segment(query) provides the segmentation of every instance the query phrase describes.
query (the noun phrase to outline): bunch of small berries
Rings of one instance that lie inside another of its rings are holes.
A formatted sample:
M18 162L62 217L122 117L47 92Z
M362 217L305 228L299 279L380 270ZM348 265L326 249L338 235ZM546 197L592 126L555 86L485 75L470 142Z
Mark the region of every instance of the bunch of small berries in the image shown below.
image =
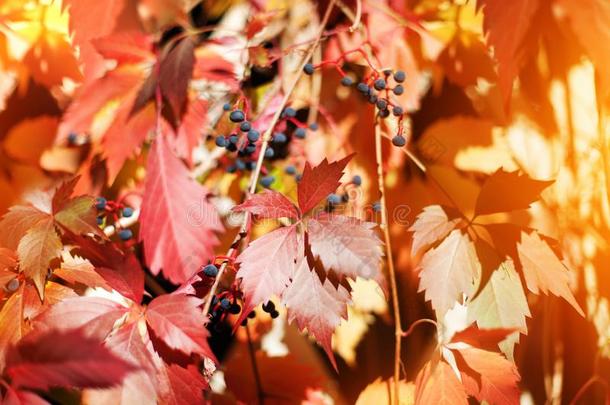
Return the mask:
M134 212L132 208L124 205L123 203L109 200L103 197L96 197L95 207L98 211L97 220L97 224L100 226L113 224L118 230L117 234L120 240L127 242L133 238L133 234L131 230L127 228L121 228L119 220L121 218L128 218L132 216Z

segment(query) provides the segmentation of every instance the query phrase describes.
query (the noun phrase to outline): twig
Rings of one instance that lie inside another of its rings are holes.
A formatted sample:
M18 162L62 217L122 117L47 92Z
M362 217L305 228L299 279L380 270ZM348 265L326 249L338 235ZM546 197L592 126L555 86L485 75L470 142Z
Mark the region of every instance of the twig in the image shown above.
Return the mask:
M386 205L383 167L382 148L382 138L380 126L378 121L375 122L375 144L376 160L378 179L378 185L380 194L381 212L381 227L383 231L388 268L390 280L395 328L395 342L394 365L394 390L392 403L399 404L399 389L402 333L400 311L395 270L392 254L391 241L388 224Z
M259 405L264 405L264 397L265 395L263 389L259 372L257 364L255 352L248 324L245 328L246 330L249 356L251 361L252 367L255 383Z
M408 329L408 330L402 333L402 337L406 337L410 335L414 330L416 326L426 323L429 324L434 325L437 330L437 334L438 332L438 323L435 321L431 319L426 318L422 318L412 323Z
M316 39L303 59L293 80L286 91L281 103L278 107L267 129L264 133L262 139L262 143L256 166L250 177L250 181L247 195L254 194L263 163L265 152L268 146L273 130L279 119L283 110L302 75L304 66L311 58L315 50L319 44L324 33L324 28L328 22L329 17L336 0L331 0L327 8L320 26ZM225 261L221 266L214 282L211 288L203 308L204 314L208 312L215 292L227 266ZM242 238L242 235L246 234L250 223L250 215L246 214L239 231L227 255L232 257L235 252L235 247Z
M104 234L108 237L113 236L117 229L127 228L135 224L138 220L140 210L134 210L133 214L129 217L121 217L118 221L118 227L116 226L117 224L106 226L104 229Z
M598 383L603 385L604 389L606 392L606 398L608 398L608 384L603 379L596 375L592 375L587 381L578 391L570 403L570 405L575 405L580 398L594 383Z

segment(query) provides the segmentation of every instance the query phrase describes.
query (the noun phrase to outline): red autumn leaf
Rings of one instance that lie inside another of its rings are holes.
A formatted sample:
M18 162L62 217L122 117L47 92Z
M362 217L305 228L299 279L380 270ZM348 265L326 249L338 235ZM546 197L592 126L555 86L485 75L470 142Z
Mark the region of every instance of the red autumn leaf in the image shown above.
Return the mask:
M498 404L515 405L519 404L520 395L518 384L520 377L515 365L500 354L495 352L483 350L476 348L466 348L456 350L459 354L467 366L467 370L460 369L464 386L469 395L473 396L479 401L485 401L491 404Z
M531 26L534 15L539 5L539 0L515 0L508 3L501 0L477 0L477 8L482 8L484 17L483 27L487 37L488 45L493 47L495 59L498 63L498 77L499 87L507 104L510 100L512 91L513 81L519 72L525 60L525 54L523 50L523 44L527 33Z
M297 267L303 256L301 238L297 233L297 224L277 229L254 240L237 258L236 263L240 266L236 276L242 279L241 283L245 298L243 313L247 315L255 306L269 299L274 295L281 295L290 282L296 271Z
M94 266L87 260L77 255L72 255L64 250L62 253L62 260L61 267L54 269L53 274L71 284L79 283L92 288L99 287L109 291L111 290L110 286L103 279L95 270Z
M318 275L308 267L307 260L302 260L293 278L292 282L282 295L282 301L287 308L289 322L295 322L301 331L306 329L324 349L336 370L337 367L332 350L332 334L343 318L347 319L347 304L351 302L349 292L341 285L334 287L327 278L322 284Z
M105 280L108 285L125 297L139 304L141 302L144 290L144 273L138 260L132 252L114 262L112 268L104 267L96 267L95 271Z
M109 403L126 405L131 404L141 404L156 403L158 386L157 381L157 369L150 351L146 346L139 331L138 322L132 322L122 327L105 341L105 346L118 356L139 369L127 375L120 386L99 390L88 390L84 392L84 403Z
M172 405L191 404L204 403L203 391L209 386L197 368L191 365L184 368L176 364L171 364L166 367L165 371L165 375L167 379L167 392L162 393L161 398L164 404Z
M103 298L95 297L78 297L64 300L54 305L37 317L35 321L38 327L43 327L46 329L57 329L62 331L66 331L76 329L80 329L83 335L94 337L101 341L110 333L115 322L122 316L127 313L129 309L112 301Z
M96 51L91 42L92 39L98 38L111 33L115 27L119 16L125 5L125 0L112 0L103 2L87 0L68 0L61 5L67 7L70 15L70 30L73 34L74 42L80 47L80 60L84 63L85 77L89 78L94 77L103 72L103 58Z
M2 405L49 405L50 403L31 392L20 390L14 389L10 386L6 388L6 393L2 401Z
M546 294L550 293L563 298L583 317L584 313L572 293L569 286L569 271L550 248L547 243L542 240L536 232L529 233L521 232L521 240L517 245L518 254L520 259L527 287L531 291L535 294L543 293Z
M174 148L178 156L184 159L190 164L192 164L192 153L194 149L203 139L202 132L208 123L207 121L208 101L199 99L189 100L187 108L176 134L175 140L173 138Z
M153 274L157 274L161 271L173 283L179 284L184 282L197 272L200 266L213 256L213 247L219 244L214 232L221 232L223 228L215 208L207 199L208 195L207 190L191 178L187 169L179 159L173 155L164 136L155 140L148 161L144 196L140 218L141 225L139 237L144 242L144 254Z
M286 218L297 219L300 217L300 213L293 203L282 194L272 190L263 190L262 192L251 196L243 203L233 208L233 210L239 212L246 211L260 218Z
M53 330L43 333L32 334L22 340L8 353L5 374L9 376L14 387L25 387L33 389L47 389L51 387L103 388L119 384L128 373L136 369L132 366L113 354L96 339L84 336L82 332L77 330L63 332Z
M533 180L526 175L518 172L507 172L502 169L498 169L494 174L487 178L481 190L476 202L475 215L484 215L502 212L507 212L529 208L530 204L540 198L540 193L554 182L552 181Z
M41 297L43 297L47 274L51 260L59 257L61 252L62 244L59 236L56 231L54 221L49 218L39 222L29 230L27 232L20 241L17 250L20 263L20 270L28 277L32 279Z
M188 36L186 38L178 40L160 63L159 72L159 86L164 97L166 97L173 111L174 115L178 120L182 115L183 107L187 97L187 92L190 80L193 75L193 70L195 62L195 57L194 53L195 47L195 43L192 37Z
M415 403L422 405L467 405L468 403L466 391L458 379L455 373L447 363L440 361L434 363L430 360L418 374L416 380L416 386Z
M458 230L453 230L438 247L430 249L423 257L420 264L420 282L419 291L425 291L426 300L430 300L439 317L443 316L449 309L453 308L456 302L461 302L463 294L470 295L474 292L475 282L480 271L480 267L473 244L469 237Z
M382 243L374 231L376 224L362 221L356 218L339 215L327 214L322 213L314 218L308 219L307 224L308 241L315 257L319 258L326 270L333 270L340 275L344 275L353 279L360 277L377 280L380 276L380 264L382 256Z
M305 214L313 208L330 194L335 191L340 184L340 180L343 174L343 170L354 155L350 155L337 162L330 163L325 159L318 165L312 168L310 164L306 163L303 174L298 186L298 203L302 213Z
M421 213L417 217L414 223L409 229L413 233L413 242L411 250L411 254L414 256L423 248L431 245L439 241L448 235L451 230L453 230L459 221L457 218L452 219L448 216L447 211L444 207L438 205L426 206Z
M230 90L235 91L239 88L239 82L237 79L234 65L217 52L211 49L211 47L201 46L196 49L195 54L195 63L193 73L193 80L202 79L211 82L217 82L222 83L227 86Z
M206 339L208 334L204 326L207 320L200 307L202 301L195 297L178 294L169 294L156 297L149 305L146 312L146 319L148 324L157 337L170 347L186 354L197 353L205 356L211 359L215 359L214 355L209 347Z
M451 343L460 342L486 350L493 351L497 351L499 343L515 331L517 329L494 328L496 329L481 329L476 325L474 324L465 329L457 332L451 337Z
M133 64L142 62L147 60L151 60L154 56L152 52L153 41L149 35L135 31L128 32L119 32L91 40L97 50L104 58L114 60L120 65L127 64Z

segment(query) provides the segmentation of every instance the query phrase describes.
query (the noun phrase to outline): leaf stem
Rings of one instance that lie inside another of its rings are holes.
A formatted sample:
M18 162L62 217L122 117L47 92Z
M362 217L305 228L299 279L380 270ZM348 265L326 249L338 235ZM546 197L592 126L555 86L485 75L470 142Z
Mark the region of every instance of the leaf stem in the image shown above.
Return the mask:
M391 403L399 405L399 386L400 374L402 333L400 310L397 285L391 245L391 239L389 231L386 206L384 176L383 170L382 145L382 140L381 129L378 121L375 122L375 144L376 160L378 179L378 185L380 194L381 214L381 227L383 231L391 290L395 330L394 374L394 388Z

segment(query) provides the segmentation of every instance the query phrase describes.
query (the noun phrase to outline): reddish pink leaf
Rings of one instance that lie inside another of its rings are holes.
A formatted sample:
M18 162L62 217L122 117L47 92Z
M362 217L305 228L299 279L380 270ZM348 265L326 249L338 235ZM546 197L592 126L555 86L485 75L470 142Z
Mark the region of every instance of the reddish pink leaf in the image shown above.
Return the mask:
M215 208L207 199L208 195L207 190L191 178L187 169L179 159L173 155L164 136L155 140L148 160L144 199L142 203L140 238L144 243L144 253L152 273L157 274L161 271L172 282L178 284L183 283L198 271L199 267L213 256L213 247L219 243L214 232L222 232L223 228Z
M298 219L300 214L294 204L282 194L272 190L263 190L263 192L250 196L245 202L233 208L234 211L241 212L245 211L257 216L260 218L284 218Z
M170 405L195 404L200 404L204 403L203 391L207 389L208 385L203 377L196 367L190 365L185 368L181 367L176 364L172 364L167 366L165 370L167 381L167 392L161 392L162 403Z
M160 64L159 71L159 85L164 96L168 99L169 103L173 110L174 116L178 118L182 116L183 106L186 100L188 87L193 74L193 70L195 62L195 54L194 56L195 43L192 37L188 36L183 39L179 40L167 54Z
M475 347L491 351L496 351L500 348L497 345L518 329L499 328L489 329L480 329L477 325L473 324L471 326L461 331L456 332L451 338L451 342L460 342L468 344Z
M351 302L349 293L341 284L336 289L327 278L322 284L316 272L310 270L306 260L302 260L290 285L284 292L282 296L282 301L288 309L288 316L289 322L295 321L300 330L306 329L320 344L326 352L334 367L337 368L332 349L332 334L343 318L347 319L347 304Z
M83 393L83 399L84 403L115 404L127 405L134 404L148 404L157 403L157 370L150 351L144 343L136 321L122 327L107 340L105 345L114 353L140 370L128 374L120 386L102 390L88 390Z
M105 2L81 0L69 0L62 4L69 8L70 20L70 30L73 34L75 43L79 45L80 49L80 59L85 63L85 77L93 77L102 72L103 68L102 59L97 53L90 42L91 40L108 34L113 31L119 16L125 4L125 0L110 0Z
M473 396L479 401L485 401L491 404L518 405L519 403L520 393L517 385L520 377L515 365L498 353L474 348L467 348L457 350L470 370L461 370L463 383L468 393ZM473 370L476 374L473 375Z
M136 368L117 357L100 344L98 340L83 335L82 331L78 330L64 332L52 330L45 333L30 334L19 342L8 354L5 373L10 377L14 387L25 387L35 389L47 389L51 387L103 388L119 384L127 374Z
M239 82L236 77L235 68L232 63L217 53L211 50L210 47L202 46L195 51L195 64L193 74L193 79L203 79L212 82L221 82L228 86L232 90L237 90L239 87Z
M122 316L127 313L129 309L114 302L103 298L95 297L79 297L66 299L52 306L35 319L37 326L46 329L57 329L61 331L66 331L76 329L80 329L83 335L97 338L99 340L103 340L110 332L115 322Z
M326 270L333 269L335 273L355 279L361 277L368 279L380 279L380 264L382 256L382 243L373 230L377 224L361 220L351 217L323 213L307 221L307 231L312 252L322 263Z
M189 101L187 109L183 117L175 138L173 142L178 156L186 160L190 165L192 162L192 154L193 150L203 138L203 131L206 127L207 121L208 102L205 100L195 99Z
M297 225L292 225L287 227L283 227L266 234L253 241L238 257L236 263L240 266L236 276L241 279L241 284L245 297L243 313L247 315L254 307L275 295L281 295L293 276L297 268L297 263L303 258L301 239L297 232Z
M112 268L104 267L98 267L94 269L108 284L112 288L117 291L125 297L133 301L138 304L141 302L144 290L144 273L138 260L133 253L129 253L121 262L116 262Z
M215 358L206 340L208 333L204 326L206 318L200 307L202 303L200 299L191 296L172 294L157 296L149 305L145 315L148 324L155 334L159 338L171 348L178 350L186 354L197 353L205 356L211 359Z
M527 33L530 28L534 15L539 5L539 0L515 0L508 2L500 0L477 0L477 8L482 8L484 16L483 27L486 34L488 44L494 48L494 56L498 63L499 87L507 104L510 100L513 82L524 62L523 44Z
M49 405L50 403L31 392L13 389L13 388L9 386L5 395L2 401L2 405Z
M132 63L149 62L154 61L155 56L152 48L153 42L149 36L143 33L136 31L131 32L124 32L114 33L110 35L95 39L91 41L96 49L104 58L115 60L119 65Z
M330 194L335 191L340 184L340 180L343 174L343 170L354 155L350 155L337 162L330 163L325 159L318 165L312 168L308 163L306 163L302 178L298 186L298 203L302 213L305 214L313 208Z

